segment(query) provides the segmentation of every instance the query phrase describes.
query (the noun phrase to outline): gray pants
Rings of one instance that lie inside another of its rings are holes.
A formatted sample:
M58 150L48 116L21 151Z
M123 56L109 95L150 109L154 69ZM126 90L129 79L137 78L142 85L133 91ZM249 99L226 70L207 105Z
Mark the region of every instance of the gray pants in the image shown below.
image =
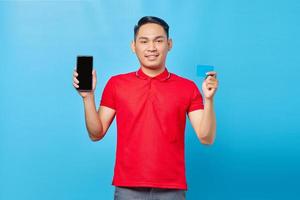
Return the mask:
M174 189L155 188L139 187L121 187L115 186L114 200L185 200L186 192L186 190Z

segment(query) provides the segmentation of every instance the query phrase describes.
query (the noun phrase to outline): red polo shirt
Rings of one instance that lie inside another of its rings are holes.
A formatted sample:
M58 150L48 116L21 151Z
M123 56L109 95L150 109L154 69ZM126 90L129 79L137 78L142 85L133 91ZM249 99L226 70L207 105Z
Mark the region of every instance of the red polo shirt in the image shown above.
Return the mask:
M109 107L116 110L117 136L116 158L112 185L118 186L137 187L153 187L164 188L187 189L185 170L184 145L184 136L186 120L186 114L191 111L204 108L202 97L196 85L193 81L183 78L172 73L169 73L167 69L155 77L148 77L140 68L138 71L125 74L116 75L110 78L104 89L100 105Z

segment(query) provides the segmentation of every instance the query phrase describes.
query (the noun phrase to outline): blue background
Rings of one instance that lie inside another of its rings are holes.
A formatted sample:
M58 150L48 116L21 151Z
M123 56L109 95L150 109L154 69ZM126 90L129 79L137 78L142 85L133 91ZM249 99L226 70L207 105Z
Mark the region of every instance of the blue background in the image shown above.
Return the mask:
M217 116L217 138L213 146L201 145L188 120L186 132L186 161L188 186L187 199L212 199L250 200L299 199L300 160L299 91L300 1L259 0L245 1L234 0L164 1L24 1L0 2L0 95L0 200L27 199L61 199L65 200L90 199L113 199L114 188L111 184L115 157L116 127L115 121L104 139L95 143L90 140L85 128L83 106L81 98L72 86L72 75L77 55L89 54L94 56L94 66L99 76L96 91L96 103L98 107L103 88L110 76L136 70L139 65L137 58L130 50L130 43L133 37L133 27L141 16L154 15L164 19L170 24L170 35L173 39L174 46L168 57L167 66L169 71L193 80L201 87L202 79L196 75L196 64L214 65L218 75L220 85L215 100L215 109Z

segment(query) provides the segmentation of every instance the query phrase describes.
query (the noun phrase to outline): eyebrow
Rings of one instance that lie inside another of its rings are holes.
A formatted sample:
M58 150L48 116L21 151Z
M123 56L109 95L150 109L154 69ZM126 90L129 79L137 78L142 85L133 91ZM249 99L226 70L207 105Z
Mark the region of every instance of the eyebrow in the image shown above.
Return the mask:
M147 37L142 36L137 39L139 40L149 40L149 38ZM154 40L159 39L163 39L166 37L164 36L158 36L154 38Z

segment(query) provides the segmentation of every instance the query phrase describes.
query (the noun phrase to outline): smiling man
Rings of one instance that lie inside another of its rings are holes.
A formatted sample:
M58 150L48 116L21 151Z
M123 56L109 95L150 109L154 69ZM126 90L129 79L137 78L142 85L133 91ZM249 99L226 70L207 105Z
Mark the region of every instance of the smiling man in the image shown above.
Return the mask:
M216 132L216 120L213 105L213 98L216 92L218 85L215 72L209 72L209 76L202 82L203 97L194 82L169 72L166 66L167 53L172 49L172 41L169 37L169 25L163 20L157 17L147 16L140 19L138 23L134 28L134 39L131 45L132 51L137 55L140 65L137 71L116 75L110 78L104 89L98 111L96 109L94 98L94 93L96 86L96 72L93 70L93 92L79 92L83 99L84 104L86 125L90 138L94 141L102 140L115 116L117 121L117 145L114 175L112 183L115 187L114 200L150 199L169 200L180 200L185 199L187 187L185 170L184 147L184 139L186 116L188 116L200 142L207 145L213 144ZM79 83L77 79L78 74L74 70L73 79L73 84L76 89Z

